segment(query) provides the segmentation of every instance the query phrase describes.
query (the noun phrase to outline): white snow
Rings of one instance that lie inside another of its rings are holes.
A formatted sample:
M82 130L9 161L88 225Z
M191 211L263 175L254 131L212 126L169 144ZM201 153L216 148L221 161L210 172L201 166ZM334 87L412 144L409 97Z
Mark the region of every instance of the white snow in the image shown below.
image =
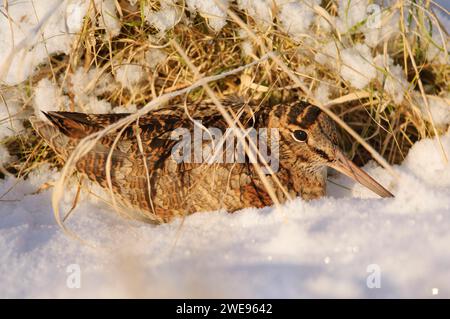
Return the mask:
M271 24L273 19L272 14L271 6L273 2L270 0L238 0L237 2L240 10L244 10L254 19L257 24L262 27L266 27Z
M206 18L210 27L217 32L221 30L226 24L227 13L225 9L229 6L229 0L186 0L186 4L190 10L198 12L201 15ZM218 5L218 3L222 5Z
M391 96L395 104L400 104L404 101L405 92L407 92L409 84L406 78L403 68L399 65L394 64L392 58L388 56L385 59L384 55L379 54L374 58L374 62L377 67L383 69L382 73L379 69L377 72L377 77L378 81L382 84L384 83L383 87L387 94Z
M121 83L122 87L132 90L135 85L139 83L140 80L144 78L147 74L141 65L133 64L124 64L116 67L116 80Z
M329 184L329 197L307 202L297 199L282 206L280 212L270 208L245 210L232 214L222 212L200 213L187 217L181 226L181 219L165 225L154 226L118 217L107 205L83 193L76 210L68 220L67 226L88 243L98 245L94 248L66 235L55 223L50 203L51 189L35 193L42 183L56 179L59 174L44 167L24 182L9 178L0 182L0 195L17 182L11 193L2 198L0 226L0 297L288 297L434 297L450 298L450 165L442 160L436 140L426 139L415 144L402 165L394 167L400 178L396 181L383 169L373 164L366 166L366 170L395 193L395 199L378 199L367 190L343 178L333 179L351 190ZM81 273L81 288L67 288L70 267L79 266ZM374 270L380 269L380 288L369 288L365 283ZM71 186L61 206L66 211L70 206L77 187ZM441 137L446 152L450 155L450 133Z
M13 101L9 101L5 104L0 98L0 140L11 136L15 136L23 130L23 127L21 115L21 109L19 106L19 104ZM6 99L7 99L7 96L2 96Z
M243 56L254 56L254 47L251 39L248 34L248 32L244 29L240 29L238 33L239 37L243 40L241 43L241 48Z
M338 17L336 21L336 25L338 29L341 33L345 33L350 29L363 22L367 17L368 0L338 0Z
M60 172L43 165L24 180L9 176L0 180L0 297L251 297L384 297L450 297L450 164L443 159L438 142L436 138L421 140L415 144L402 164L393 168L399 176L397 180L372 161L364 169L396 195L394 199L381 199L365 188L339 175L330 176L328 196L309 202L297 199L278 208L247 209L231 214L224 212L198 213L168 224L156 226L119 217L104 201L84 190L77 207L67 223L68 228L93 247L69 236L56 224L51 205L52 188L42 187L57 180ZM0 44L0 76L7 70L0 82L10 85L20 83L29 77L37 66L54 53L68 53L90 7L94 4L99 14L97 22L110 38L116 36L121 28L115 0L67 0L52 13L39 34L31 36L33 29L59 0L8 0L8 12L0 1ZM68 92L72 93L75 110L92 113L135 112L136 104L113 106L101 97L120 85L131 90L168 57L163 50L150 48L138 61L128 61L116 67L114 75L80 67L57 79L42 79L30 90L35 112L66 108L69 104ZM366 23L358 30L364 33L364 42L349 47L348 39L336 44L324 38L317 39L315 61L338 73L355 88L362 89L372 81L378 81L396 104L404 103L408 85L401 67L388 56L376 55L376 47L395 34L399 19L398 12L384 12L385 23L372 30ZM321 1L265 0L237 0L238 6L254 19L259 27L270 27L275 12L285 31L295 39L309 33L311 24L319 18L310 8ZM4 139L23 131L23 121L31 112L22 109L24 97L2 92L0 103L0 168L13 159L3 143ZM367 0L338 0L338 16L334 21L341 33L347 32L367 18ZM227 23L227 13L216 1L228 8L229 0L185 0L189 9L202 15L214 31L219 32ZM160 11L145 11L146 20L163 33L183 19L173 0L164 0ZM427 96L434 123L442 129L450 124L450 95ZM436 45L429 44L426 53L427 61L444 64L449 62L439 34L434 29L432 38ZM326 81L315 85L314 96L325 104L332 94L332 88ZM69 288L67 281L74 264L81 270L81 288ZM61 204L63 211L69 211L76 192L76 182L72 181ZM239 34L244 55L253 55L253 44L242 29ZM366 279L379 268L381 288L368 288ZM409 92L426 120L429 114L419 93ZM7 60L12 48L24 39L28 44L14 55L10 65ZM316 76L315 65L311 64L296 69L303 75ZM450 159L450 131L439 138ZM105 199L108 195L97 186L88 183L87 189Z
M95 113L99 114L110 113L112 109L112 108L111 104L107 101L103 99L100 99L94 96L89 96L89 99L86 105L88 109L85 109L86 112L91 113Z
M254 48L252 42L248 40L244 41L241 44L242 51L244 55L249 56L254 54Z
M314 20L314 12L312 8L314 4L312 1L304 2L292 2L281 6L281 11L278 16L284 28L288 34L295 38L298 38L305 35L311 24Z
M99 22L100 26L106 30L107 34L111 37L117 36L120 32L121 24L117 15L116 4L116 0L96 0L96 7L100 9L101 14L99 18Z
M73 73L69 75L68 80L63 82L65 90L71 93L74 98L75 105L75 111L91 113L110 113L112 107L109 102L98 97L114 90L119 85L110 73L105 73L101 74L98 70L94 68L86 70L82 67L78 67Z
M35 89L34 95L34 99L35 115L39 117L43 120L47 120L45 116L42 112L55 111L61 110L63 105L67 104L67 96L65 99L62 95L57 86L48 79L45 78L39 81Z
M428 61L438 64L445 65L449 63L448 55L449 57L448 51L450 46L450 42L449 38L445 36L445 34L441 35L440 31L437 31L435 26L432 32L432 36L428 44L428 48L426 52L426 57ZM443 44L445 40L445 45Z
M348 48L341 51L342 66L340 73L344 80L349 81L352 86L358 89L361 89L365 87L369 84L371 80L375 78L377 74L372 55L368 46L364 44L356 44L354 47Z
M84 7L80 5L75 11L73 6L66 7L63 5L56 6L59 0L42 1L23 0L19 1L8 1L8 10L6 11L3 1L0 5L0 9L4 14L0 14L0 76L4 73L0 81L4 81L6 84L11 85L19 83L26 79L33 71L36 66L47 58L48 54L59 53L68 53L74 37L72 34L78 32L81 26L81 21L79 17ZM43 26L42 30L33 36L33 29L50 11L51 15ZM21 50L12 55L12 60L8 64L8 58L10 54L16 47ZM22 48L18 46L22 40L26 40L26 46ZM65 19L66 16L68 23L66 28Z
M8 85L18 84L28 78L39 64L45 61L49 55L57 53L69 53L73 42L80 31L85 17L91 4L91 0L9 0L7 11L2 1L0 4L0 43L0 81ZM107 34L112 37L117 35L120 31L121 25L117 15L115 0L95 0L93 3L99 12L98 21L100 27L105 29ZM38 31L36 27L42 22L42 26ZM92 17L95 10L90 10ZM20 46L23 40L25 46ZM12 59L8 60L11 55Z
M69 74L66 80L61 82L63 85L61 89L61 83L56 84L48 79L43 79L39 81L34 89L34 102L35 114L46 121L46 118L41 111L46 111L69 110L69 106L73 106L75 111L90 113L109 113L113 110L111 104L106 100L99 97L115 88L118 84L114 80L111 74L99 74L97 69L86 70L80 66L73 73ZM74 105L70 104L68 93L72 93Z
M158 12L153 10L148 6L144 6L144 13L146 20L160 31L163 32L172 28L178 22L180 18L180 14L177 9L176 5L173 0L165 0L161 2L161 8Z
M112 91L117 88L118 83L114 80L113 76L109 73L101 73L96 69L94 68L87 70L82 67L78 67L73 73L69 75L69 80L66 84L66 89L72 92L75 98L75 102L80 104L87 103L89 96L94 95L99 96Z
M424 100L422 95L418 92L412 92L412 98L417 106L418 105L423 116L423 118L429 122L431 122L429 118L429 113L430 111L433 121L436 126L445 128L445 126L450 124L450 92L445 96L427 96L427 100L429 109L429 112L426 104Z
M330 90L330 86L328 83L324 82L320 82L318 86L314 92L314 97L322 103L324 104L328 102L329 102L331 93Z
M364 31L365 39L365 43L369 46L373 48L385 41L389 41L391 39L400 32L400 13L398 9L389 8L391 9L384 9L378 13L376 12L372 13L373 19L366 23L362 29ZM375 19L379 19L378 24Z
M341 43L337 42L330 41L320 46L320 51L316 53L315 57L315 61L319 63L320 64L325 65L329 67L334 69L338 69L339 67L338 63L339 51L343 49L342 48Z
M10 154L9 153L8 149L2 144L0 144L0 170L4 164L8 163L12 158Z
M145 55L145 61L150 68L154 69L159 65L166 60L167 56L167 54L163 51L159 49L152 48L146 52Z

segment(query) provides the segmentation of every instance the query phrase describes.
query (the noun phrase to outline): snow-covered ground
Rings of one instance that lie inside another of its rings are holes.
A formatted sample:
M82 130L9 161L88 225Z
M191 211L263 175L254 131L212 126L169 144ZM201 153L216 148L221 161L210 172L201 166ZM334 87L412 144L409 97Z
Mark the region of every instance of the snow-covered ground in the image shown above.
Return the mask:
M397 196L393 199L379 199L361 186L340 177L329 183L329 197L309 202L298 199L279 208L249 209L233 214L222 212L199 213L160 227L118 217L112 208L84 193L67 226L85 242L71 238L56 224L51 207L51 188L36 193L43 183L57 179L59 173L43 167L25 181L10 177L0 181L0 297L431 297L450 297L450 164L446 163L436 140L422 140L413 147L402 165L396 167L397 179L372 163L365 169ZM74 41L91 4L102 14L97 22L109 37L121 31L114 0L50 0L13 0L0 3L0 75L3 84L14 85L23 82L52 54L70 52ZM401 70L387 56L381 61L372 49L382 38L398 31L398 16L393 14L392 23L375 32L364 29L367 41L342 50L343 68L334 70L352 86L358 89L378 80L397 103L403 103L406 87ZM307 34L314 17L310 7L321 1L309 0L299 3L277 0L281 8L278 17L285 32L294 38ZM96 72L75 70L72 76L76 102L97 112L122 111L122 106L113 107L99 98L101 86L93 96L84 91L86 83L90 83ZM205 17L213 31L217 32L228 22L225 9L231 1L221 0L221 8L212 0L186 0L188 9ZM163 32L184 21L173 1L165 0L159 12L147 7L144 13L147 22ZM33 103L39 111L49 106L57 109L68 101L56 84L43 78L34 89ZM0 140L23 130L21 119L3 120L20 113L22 106L14 101L0 102ZM246 11L263 28L274 20L273 12L267 9L268 0L238 0L239 8ZM352 21L348 21L347 1L338 1L340 10L336 23L343 32L367 16L365 5L355 5ZM449 124L448 100L435 96L428 101L435 125ZM132 87L143 76L141 67L131 64L117 70L115 80L124 87ZM318 43L316 62L334 68L338 65L331 46ZM426 56L431 61L449 62L446 54L431 45ZM163 51L153 50L145 53L152 64L164 59ZM76 193L72 184L62 206L67 212ZM328 86L325 82L316 96L325 102L329 99ZM440 139L450 159L450 132ZM0 143L0 164L7 162L10 154ZM448 16L441 9L438 13L445 28L449 30ZM381 76L379 70L387 67L397 81ZM246 39L244 52L253 53L252 43ZM440 5L448 9L449 0L439 0ZM81 287L73 287L79 273ZM111 74L102 81L114 84ZM437 34L433 34L434 42L441 43Z
M0 297L276 297L450 297L450 164L445 163L436 141L428 139L416 143L401 166L394 167L399 176L397 181L383 169L372 164L365 167L371 174L395 193L395 199L381 199L348 180L338 179L333 182L348 186L350 191L330 183L330 197L308 202L298 199L285 205L278 211L271 208L249 209L233 214L222 212L199 213L169 224L155 226L123 219L102 203L83 197L68 223L68 227L89 244L68 237L55 222L51 207L51 189L33 194L49 176L57 177L57 173L43 169L26 181L17 181L12 178L0 182L0 194L15 186L0 202ZM450 152L450 132L440 139L448 156ZM72 288L73 276L80 267L81 288ZM75 191L71 190L63 207L68 210Z

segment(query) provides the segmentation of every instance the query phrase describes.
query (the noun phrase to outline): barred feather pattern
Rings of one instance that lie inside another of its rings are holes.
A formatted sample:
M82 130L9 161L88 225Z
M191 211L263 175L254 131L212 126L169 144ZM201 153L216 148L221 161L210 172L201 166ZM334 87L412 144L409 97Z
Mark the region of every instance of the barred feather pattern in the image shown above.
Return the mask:
M192 132L194 128L193 118L200 120L205 127L215 127L225 131L227 124L217 112L209 112L215 107L206 103L188 107L194 112L187 116L182 105L163 108L141 117L137 123L128 126L120 137L115 148L111 150L118 132L104 137L85 155L76 162L76 170L107 189L107 175L106 164L109 153L112 152L110 173L113 191L122 206L132 208L150 221L159 223L170 221L173 217L185 215L200 211L210 211L222 209L232 212L247 207L264 207L273 203L251 163L178 163L171 157L171 150L177 142L169 137L175 128L187 128ZM252 106L239 102L224 102L225 106L236 115L245 127L276 127L281 129L280 152L280 169L276 174L291 196L301 196L306 199L316 198L325 194L325 181L326 175L321 167L313 167L298 160L298 155L293 150L290 135L284 126L303 121L305 125L320 125L320 129L330 138L335 139L335 129L328 118L305 102L298 102L273 106ZM66 160L81 139L129 115L130 114L88 114L68 112L51 112L45 113L49 121L32 118L30 120L35 130L62 159ZM276 183L269 179L279 201L283 202L288 198ZM143 155L139 150L136 133L139 132L143 147Z

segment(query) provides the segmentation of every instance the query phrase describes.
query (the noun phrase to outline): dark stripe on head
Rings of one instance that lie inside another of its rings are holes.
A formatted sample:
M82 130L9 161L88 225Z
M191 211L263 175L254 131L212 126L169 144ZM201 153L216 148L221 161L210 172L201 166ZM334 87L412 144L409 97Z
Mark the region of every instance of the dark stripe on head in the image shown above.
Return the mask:
M324 159L328 161L331 161L330 158L327 153L317 148L313 147L313 151L317 154Z
M279 118L281 118L283 113L283 108L284 106L280 104L278 106L277 104L275 111L274 110L274 115Z
M293 105L291 107L287 116L288 118L289 123L294 124L298 124L298 118L305 110L309 105L308 103L304 101L300 101L300 102Z
M318 117L321 113L321 111L318 107L311 105L306 111L306 113L302 118L299 124L299 126L303 128L307 128L311 126L316 121Z

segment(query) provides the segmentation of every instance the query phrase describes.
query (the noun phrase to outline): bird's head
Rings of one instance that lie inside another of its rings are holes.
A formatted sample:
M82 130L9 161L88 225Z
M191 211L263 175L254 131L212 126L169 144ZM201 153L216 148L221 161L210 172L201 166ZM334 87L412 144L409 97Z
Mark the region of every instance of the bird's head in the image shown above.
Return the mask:
M301 170L315 172L322 170L326 166L333 168L355 180L382 197L393 197L393 195L365 172L348 159L338 146L338 140L335 126L333 121L323 112L317 107L306 102L297 102L292 104L275 106L269 113L267 124L268 128L276 128L279 130L280 140L279 150L281 166L289 170Z

